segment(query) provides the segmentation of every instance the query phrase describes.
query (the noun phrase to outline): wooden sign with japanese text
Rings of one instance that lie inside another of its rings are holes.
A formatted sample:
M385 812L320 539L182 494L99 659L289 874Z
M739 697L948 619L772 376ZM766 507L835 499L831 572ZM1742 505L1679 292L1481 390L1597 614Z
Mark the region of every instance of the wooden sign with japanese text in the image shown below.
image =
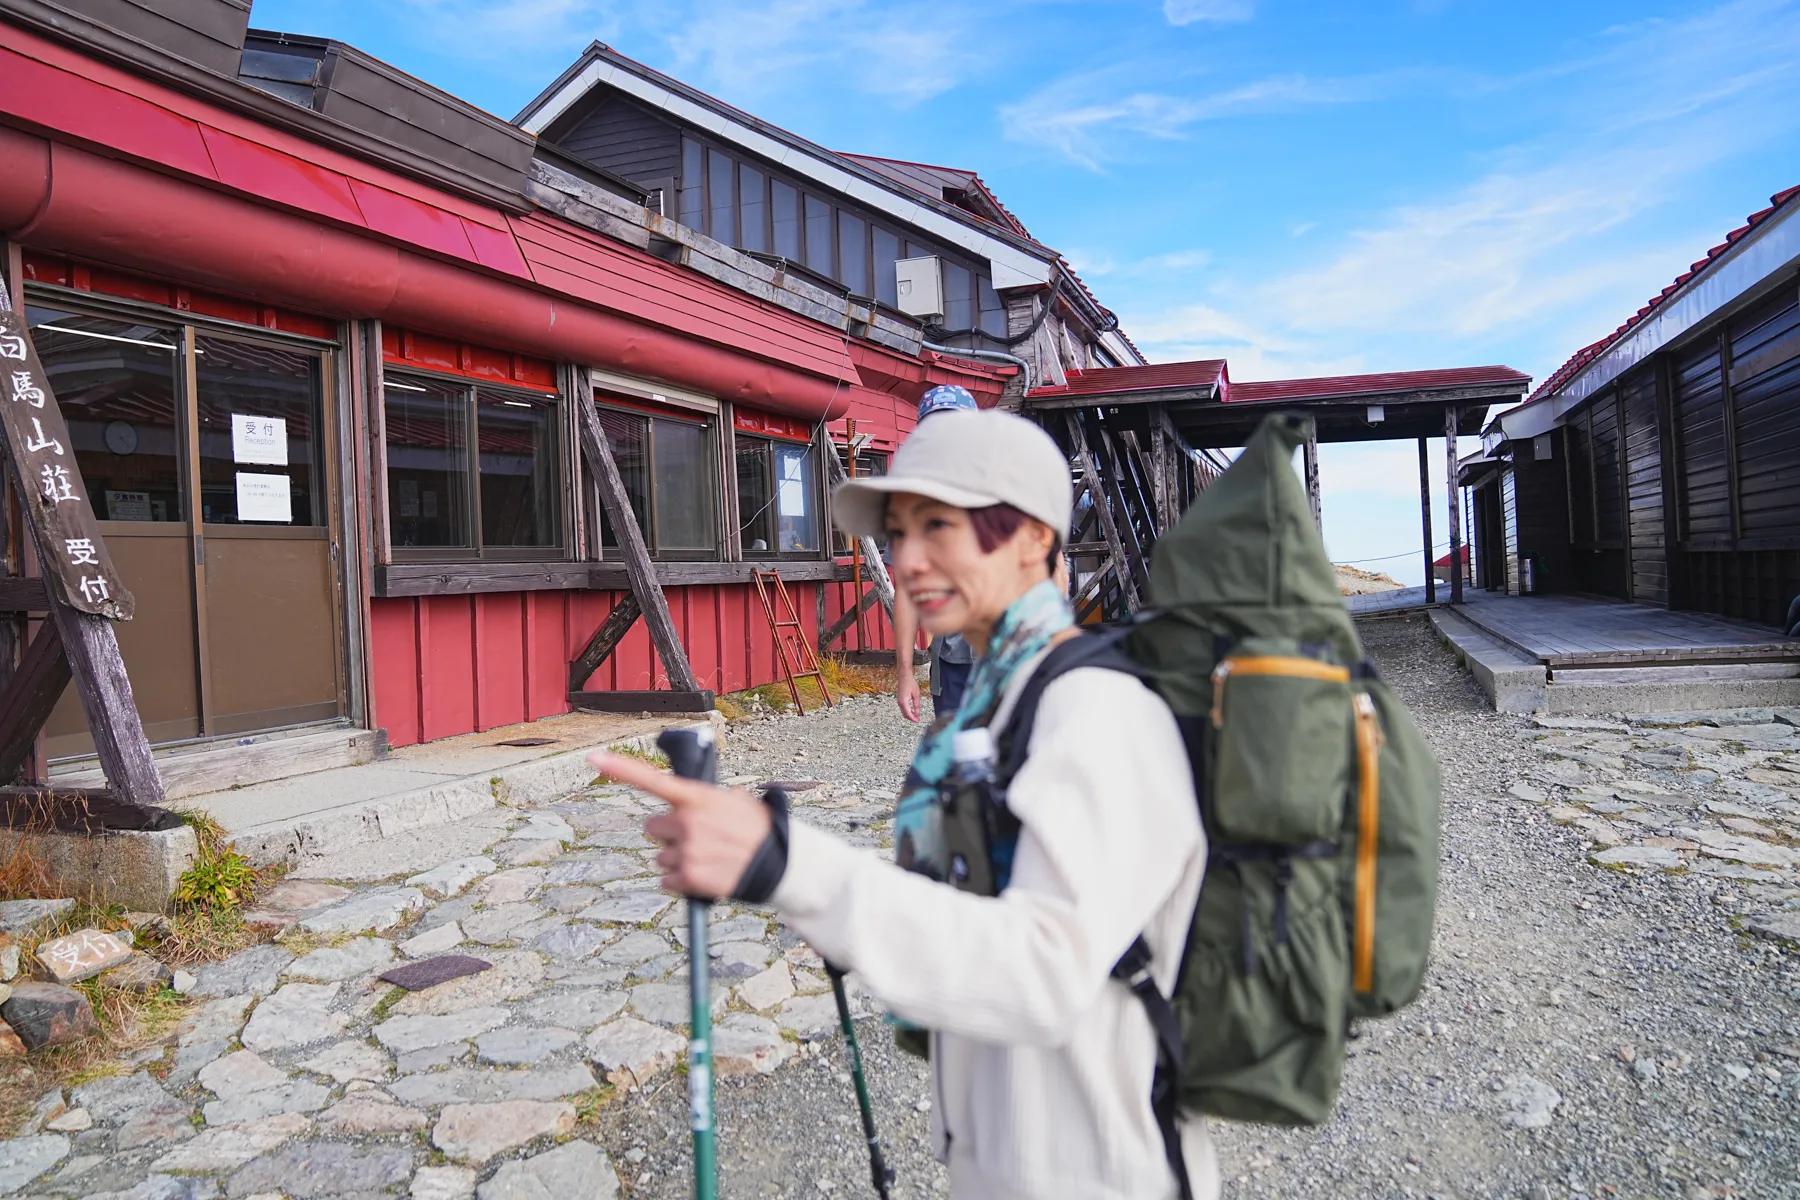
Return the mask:
M62 600L76 610L118 620L130 619L134 602L110 559L77 465L72 438L31 342L22 312L0 309L0 437L19 481L26 518L36 526L45 561L41 567Z

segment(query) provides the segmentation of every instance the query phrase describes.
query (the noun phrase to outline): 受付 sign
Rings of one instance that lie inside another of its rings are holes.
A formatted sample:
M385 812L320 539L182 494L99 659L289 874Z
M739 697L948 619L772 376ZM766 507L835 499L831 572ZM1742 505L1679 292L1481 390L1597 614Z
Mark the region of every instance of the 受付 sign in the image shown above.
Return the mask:
M21 485L23 508L37 531L45 575L65 601L74 609L115 619L130 619L134 605L108 555L75 458L72 440L26 330L22 313L0 309L0 435Z

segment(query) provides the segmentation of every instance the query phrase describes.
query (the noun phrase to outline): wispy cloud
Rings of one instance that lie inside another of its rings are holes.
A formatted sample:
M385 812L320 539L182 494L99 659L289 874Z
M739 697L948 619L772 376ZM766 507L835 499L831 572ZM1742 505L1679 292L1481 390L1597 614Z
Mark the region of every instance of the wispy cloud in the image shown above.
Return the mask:
M1204 22L1227 23L1247 21L1253 18L1255 11L1255 0L1164 0L1163 8L1164 16L1169 23L1178 26Z
M1097 77L1061 79L1000 111L1003 130L1010 139L1047 146L1074 162L1095 169L1117 155L1109 142L1128 134L1162 140L1181 139L1195 124L1232 117L1343 103L1365 97L1371 92L1372 80L1318 80L1299 75L1267 77L1222 90L1192 96L1146 91L1103 95L1114 78L1125 73L1114 68Z

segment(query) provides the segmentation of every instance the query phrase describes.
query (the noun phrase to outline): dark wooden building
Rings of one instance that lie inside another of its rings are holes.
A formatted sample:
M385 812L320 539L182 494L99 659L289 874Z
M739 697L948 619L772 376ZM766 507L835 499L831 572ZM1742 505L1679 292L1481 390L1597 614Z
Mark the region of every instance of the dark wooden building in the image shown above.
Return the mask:
M1800 589L1800 187L1782 192L1610 335L1578 352L1522 405L1499 416L1487 429L1482 454L1464 462L1460 481L1468 491L1476 586L1511 592L1583 593L1780 625Z

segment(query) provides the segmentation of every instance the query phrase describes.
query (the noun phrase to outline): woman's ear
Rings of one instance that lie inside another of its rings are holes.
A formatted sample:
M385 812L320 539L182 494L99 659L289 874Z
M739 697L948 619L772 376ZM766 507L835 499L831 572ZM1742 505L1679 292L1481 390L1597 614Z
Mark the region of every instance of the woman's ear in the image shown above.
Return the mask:
M1047 562L1057 536L1046 524L1035 519L1027 519L1014 537L1013 543L1018 555L1018 563L1022 570L1038 565L1048 569Z

